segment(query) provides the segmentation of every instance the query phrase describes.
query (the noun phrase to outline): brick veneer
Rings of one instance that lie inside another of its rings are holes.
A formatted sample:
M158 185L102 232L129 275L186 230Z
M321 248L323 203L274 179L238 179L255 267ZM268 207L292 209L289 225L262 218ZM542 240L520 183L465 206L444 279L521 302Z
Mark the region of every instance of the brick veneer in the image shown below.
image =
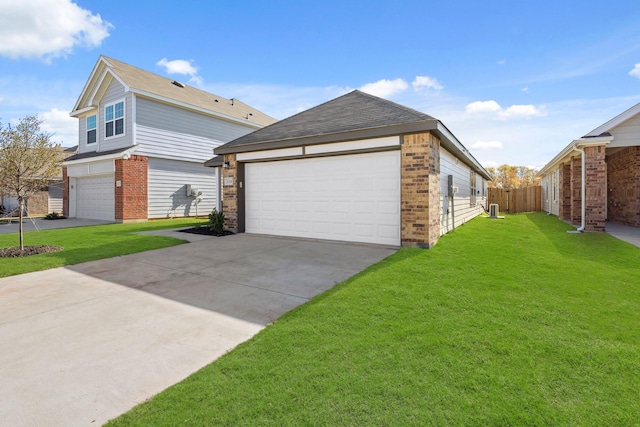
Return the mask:
M585 231L592 232L605 232L606 213L607 173L605 159L605 145L585 147L585 165L586 173L585 178L587 184L585 190Z
M49 195L48 190L42 190L31 194L26 201L26 205L27 211L29 215L44 215L48 214L48 207Z
M120 159L115 160L115 220L124 222L146 220L148 216L148 158L143 156L132 155L128 160ZM119 180L121 185L116 185Z
M571 207L570 220L572 224L577 225L581 224L582 214L581 197L581 184L582 180L581 171L582 167L581 162L581 155L571 157L570 167L571 169Z
M226 154L223 158L224 163L228 162L228 166L222 168L222 190L223 196L222 211L225 216L225 227L238 232L238 191L237 186L238 184L236 154ZM231 180L232 185L225 185L225 179Z
M439 155L440 140L428 131L424 133L408 134L403 136L401 148L401 242L403 246L414 246L428 248L436 244L440 234L439 209L440 190Z
M571 164L567 163L568 164L562 164L559 169L559 206L559 218L566 221L571 220Z
M403 246L410 246L428 248L436 244L440 235L440 141L435 135L428 132L403 135L401 149L401 242ZM241 165L236 160L235 154L225 154L223 161L228 162L228 166L222 168L223 194L223 212L225 216L225 227L235 231L243 231L242 207L238 202L238 196L242 197L243 192L237 187L241 179ZM233 184L225 186L225 180L230 180Z
M608 168L608 220L636 227L640 227L640 146L627 147L606 157Z

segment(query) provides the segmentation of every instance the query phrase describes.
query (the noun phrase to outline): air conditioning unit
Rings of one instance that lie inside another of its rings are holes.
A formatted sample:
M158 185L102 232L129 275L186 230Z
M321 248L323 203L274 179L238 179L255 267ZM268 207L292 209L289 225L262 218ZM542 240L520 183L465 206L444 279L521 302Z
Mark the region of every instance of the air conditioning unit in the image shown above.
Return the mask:
M188 197L199 197L202 193L201 191L191 185L186 185L186 192Z
M490 204L489 207L489 216L492 218L497 218L499 213L499 205L497 204Z

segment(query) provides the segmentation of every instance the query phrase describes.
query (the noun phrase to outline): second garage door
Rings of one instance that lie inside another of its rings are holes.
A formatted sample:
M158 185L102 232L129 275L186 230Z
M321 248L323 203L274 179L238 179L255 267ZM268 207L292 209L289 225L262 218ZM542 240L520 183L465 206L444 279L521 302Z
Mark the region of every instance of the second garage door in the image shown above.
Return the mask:
M112 221L114 220L115 214L114 175L105 175L103 176L76 178L76 217Z
M246 231L252 233L382 244L400 245L400 151L385 152L246 164L245 172Z

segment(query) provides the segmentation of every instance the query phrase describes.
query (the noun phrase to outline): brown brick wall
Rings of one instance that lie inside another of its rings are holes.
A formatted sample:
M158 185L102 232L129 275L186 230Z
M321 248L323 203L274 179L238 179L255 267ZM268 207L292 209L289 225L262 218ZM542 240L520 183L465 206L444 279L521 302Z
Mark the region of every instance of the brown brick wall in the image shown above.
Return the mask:
M235 154L224 155L223 161L229 162L229 167L222 167L222 192L223 196L222 211L225 216L225 228L232 230L237 231L238 227L238 193L237 164ZM225 179L230 179L233 181L233 185L225 185Z
M581 224L581 183L582 179L581 172L582 167L581 164L581 155L571 157L571 183L570 187L571 195L571 209L570 220L572 224L577 226Z
M571 163L560 165L559 192L559 218L566 221L571 220Z
M608 173L608 220L619 223L636 227L640 227L640 146L634 146L625 148L606 157Z
M436 244L440 234L439 211L440 186L439 165L439 149L440 141L432 133L422 133L403 135L401 150L401 241L403 246L431 247Z
M585 147L585 166L586 172L585 176L587 184L585 190L585 231L590 232L605 232L606 210L607 180L607 173L605 159L605 153L606 147L603 145L595 146Z
M128 160L120 159L115 160L115 219L119 221L125 221L146 220L148 216L148 158L143 156L132 155ZM120 180L121 186L117 185Z
M63 215L68 217L69 215L69 181L67 173L67 167L63 167L62 169L63 175L63 188Z

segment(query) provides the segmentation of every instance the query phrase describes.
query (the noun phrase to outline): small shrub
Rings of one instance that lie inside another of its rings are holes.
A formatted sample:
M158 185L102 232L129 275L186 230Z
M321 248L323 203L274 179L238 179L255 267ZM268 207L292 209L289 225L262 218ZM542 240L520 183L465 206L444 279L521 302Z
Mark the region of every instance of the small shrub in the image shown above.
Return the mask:
M48 214L43 218L49 220L65 219L65 217L61 214L55 211Z
M221 234L224 232L224 224L225 218L223 213L218 211L214 208L212 212L208 216L209 220L208 225L211 230L216 233Z

